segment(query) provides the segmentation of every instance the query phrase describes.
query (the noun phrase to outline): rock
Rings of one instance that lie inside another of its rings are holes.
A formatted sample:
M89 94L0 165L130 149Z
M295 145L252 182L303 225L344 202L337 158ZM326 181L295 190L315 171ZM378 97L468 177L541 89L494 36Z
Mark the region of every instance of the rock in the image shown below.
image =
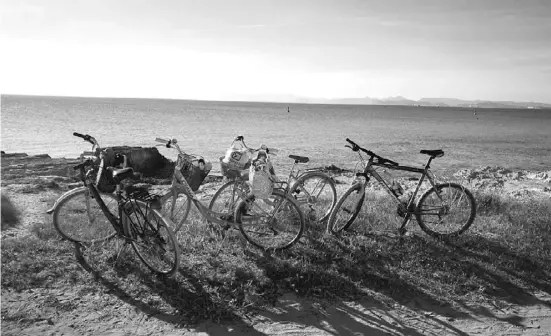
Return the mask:
M203 184L216 182L220 182L222 181L224 177L221 175L209 175L204 179Z
M3 150L1 156L7 158L18 158L27 157L29 156L25 153L5 153Z
M321 168L320 170L333 173L338 174L344 173L351 172L351 170L347 169L340 168L332 164L332 165Z
M127 156L128 162L128 166L133 168L136 171L142 173L144 177L167 178L172 176L174 167L174 163L159 153L156 147L144 147L115 146L107 148L106 151L107 155L105 161L105 166L113 166L115 162L115 155L119 153Z
M19 212L13 204L5 194L1 194L1 230L9 229L9 228L17 226L19 223Z
M52 158L47 154L37 154L39 155L34 155L29 158L38 158L36 159L45 158Z

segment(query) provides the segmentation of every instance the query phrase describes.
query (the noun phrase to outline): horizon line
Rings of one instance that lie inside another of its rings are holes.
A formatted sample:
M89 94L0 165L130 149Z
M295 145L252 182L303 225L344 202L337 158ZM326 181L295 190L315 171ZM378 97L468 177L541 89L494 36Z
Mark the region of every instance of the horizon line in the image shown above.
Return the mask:
M288 104L332 105L349 105L372 106L411 106L413 105L395 104L370 104L366 103L350 104L329 103L332 101L351 99L370 99L383 100L391 98L401 98L405 100L422 103L420 99L452 99L466 102L489 103L514 103L550 105L543 108L551 110L551 103L532 101L496 100L472 99L465 99L450 97L423 97L419 99L411 99L400 95L381 98L367 96L361 97L320 98L297 96L291 94L273 95L271 96L285 96L292 97L296 99L311 100L318 100L327 101L327 103L319 102L303 102L263 100L249 100L236 99L232 100L226 99L209 99L187 98L159 97L135 97L127 96L123 97L111 96L79 95L59 95L37 94L1 93L0 96L15 96L38 97L82 98L101 99L130 99L153 100L171 100L194 101L230 102L261 103ZM446 105L442 106L426 105L419 104L420 106L431 107L462 107L469 108L464 106L454 106ZM255 96L261 97L266 95L250 95L254 99ZM476 107L479 108L496 108L494 107ZM508 107L497 107L500 108L510 108Z

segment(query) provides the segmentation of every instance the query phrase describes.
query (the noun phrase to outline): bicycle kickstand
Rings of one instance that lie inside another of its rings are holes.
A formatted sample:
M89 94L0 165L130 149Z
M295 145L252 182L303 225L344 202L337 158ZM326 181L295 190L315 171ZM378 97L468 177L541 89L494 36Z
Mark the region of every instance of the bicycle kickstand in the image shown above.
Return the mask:
M402 237L406 235L407 231L406 227L410 220L410 214L407 214L402 223L402 224L398 230L400 237Z

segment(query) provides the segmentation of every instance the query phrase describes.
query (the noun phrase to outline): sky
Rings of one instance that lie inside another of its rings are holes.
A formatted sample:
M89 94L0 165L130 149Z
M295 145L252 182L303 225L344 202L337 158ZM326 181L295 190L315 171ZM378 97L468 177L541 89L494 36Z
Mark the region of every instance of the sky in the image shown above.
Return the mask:
M0 0L0 93L13 94L230 100L252 97L276 97L345 98L402 96L407 98L438 97L469 99L529 101L551 103L551 1L470 0L333 0L149 0Z

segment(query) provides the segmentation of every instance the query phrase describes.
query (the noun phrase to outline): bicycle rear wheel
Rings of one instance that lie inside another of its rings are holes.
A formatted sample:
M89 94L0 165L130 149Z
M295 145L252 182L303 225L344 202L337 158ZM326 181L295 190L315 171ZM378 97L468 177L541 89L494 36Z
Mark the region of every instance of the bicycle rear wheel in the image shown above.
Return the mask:
M123 223L124 223L125 234L130 238L130 242L134 250L142 261L153 271L160 274L171 275L175 274L178 270L180 258L178 245L174 234L171 228L172 224L169 219L164 218L158 210L152 208L150 204L142 201L133 199L124 205Z
M354 222L360 211L364 202L365 194L361 192L361 184L358 183L351 186L341 197L332 211L328 223L328 228L333 233L339 233L346 229Z
M313 222L322 222L328 219L332 209L335 205L337 201L337 195L333 179L322 172L313 172L311 173L307 173L299 178L291 188L291 193L295 198L301 207L307 219Z
M270 197L263 199L256 199L253 197L240 201L235 210L235 222L238 223L240 231L248 242L257 247L266 250L280 250L288 248L297 242L300 238L303 232L305 224L304 216L298 204L293 198L278 190L274 190Z
M63 238L72 242L93 243L104 241L114 236L116 232L96 200L92 196L87 187L79 187L68 192L60 197L59 203L56 207L53 214L53 224L55 229ZM111 214L118 214L118 205L115 195L100 193L100 196Z
M473 222L476 214L476 207L474 198L469 190L458 184L452 183L439 184L425 192L418 201L415 214L417 222L423 231L432 236L439 238L446 238L458 236L469 228Z

